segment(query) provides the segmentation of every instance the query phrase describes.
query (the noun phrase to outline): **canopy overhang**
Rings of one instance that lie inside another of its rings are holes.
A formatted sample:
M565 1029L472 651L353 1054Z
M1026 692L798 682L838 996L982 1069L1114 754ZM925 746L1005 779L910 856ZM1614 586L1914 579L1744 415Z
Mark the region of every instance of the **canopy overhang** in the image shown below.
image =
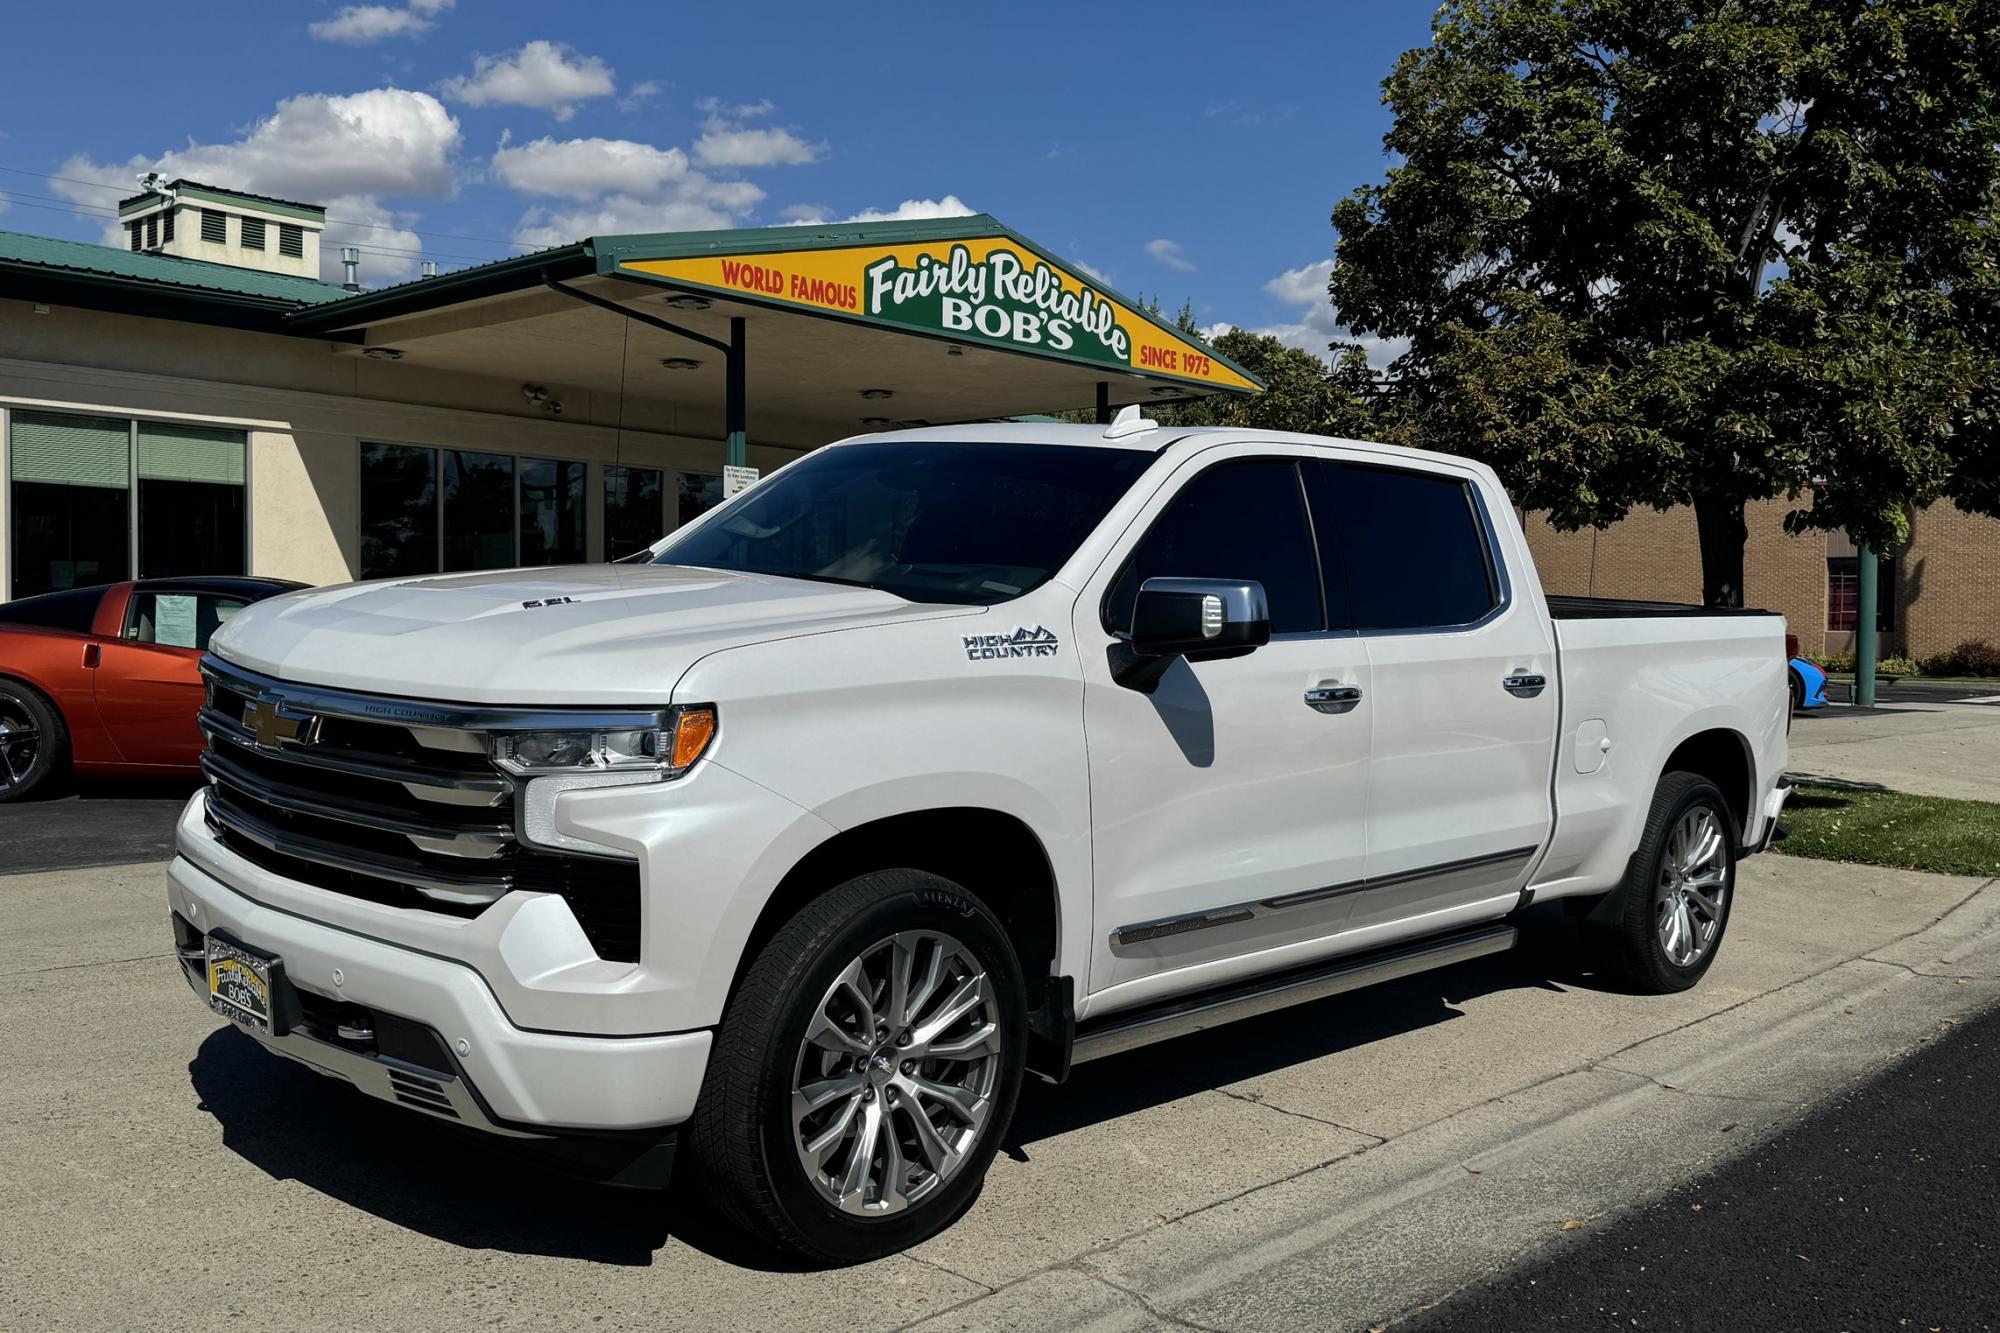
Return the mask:
M341 356L391 348L409 363L457 373L512 376L569 390L662 404L679 434L722 439L747 416L750 437L799 448L884 425L957 422L1260 391L1257 380L1203 343L1064 264L987 216L921 222L611 236L353 297L287 316L288 329L342 340ZM731 360L742 377L732 422Z

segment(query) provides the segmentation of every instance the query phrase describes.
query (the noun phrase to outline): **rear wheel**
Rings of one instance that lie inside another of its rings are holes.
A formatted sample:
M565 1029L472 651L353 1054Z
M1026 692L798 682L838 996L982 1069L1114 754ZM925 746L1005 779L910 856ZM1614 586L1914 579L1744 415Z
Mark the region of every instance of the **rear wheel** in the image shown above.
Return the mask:
M1732 906L1735 876L1735 821L1721 792L1710 780L1692 773L1672 772L1660 781L1640 842L1618 894L1624 897L1620 919L1598 937L1603 965L1643 993L1667 993L1691 988L1705 974L1721 944Z
M68 766L69 736L59 709L37 690L15 681L0 678L0 802L23 799L53 789Z
M950 881L908 869L863 874L809 904L767 943L744 976L719 1030L689 1137L690 1154L712 1197L734 1221L770 1244L821 1262L858 1262L911 1246L949 1225L973 1200L1015 1106L1022 1075L1026 1022L1020 967L1004 929L984 903Z

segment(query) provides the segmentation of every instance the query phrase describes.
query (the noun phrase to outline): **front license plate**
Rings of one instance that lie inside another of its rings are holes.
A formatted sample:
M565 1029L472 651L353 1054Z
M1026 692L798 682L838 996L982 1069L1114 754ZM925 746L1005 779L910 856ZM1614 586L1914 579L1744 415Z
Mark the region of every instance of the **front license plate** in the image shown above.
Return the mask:
M206 967L210 1008L251 1031L265 1035L274 1035L273 981L279 960L274 956L259 953L210 933L206 940Z

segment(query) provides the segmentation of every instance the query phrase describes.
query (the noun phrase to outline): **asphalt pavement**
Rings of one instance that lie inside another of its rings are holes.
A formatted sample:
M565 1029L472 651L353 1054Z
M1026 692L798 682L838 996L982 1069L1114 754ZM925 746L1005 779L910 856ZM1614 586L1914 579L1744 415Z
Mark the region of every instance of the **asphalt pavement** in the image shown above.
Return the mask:
M159 782L86 782L61 797L0 804L0 874L106 866L170 858L173 850L173 828L188 797L200 784L195 778Z
M1812 1114L1750 1154L1606 1226L1574 1228L1539 1260L1460 1293L1402 1326L1414 1333L1484 1333L1499 1329L1808 1330L1863 1329L1990 1330L2000 1325L2000 1141L1993 1110L2000 1102L2000 1010L1955 1027L1902 1063Z

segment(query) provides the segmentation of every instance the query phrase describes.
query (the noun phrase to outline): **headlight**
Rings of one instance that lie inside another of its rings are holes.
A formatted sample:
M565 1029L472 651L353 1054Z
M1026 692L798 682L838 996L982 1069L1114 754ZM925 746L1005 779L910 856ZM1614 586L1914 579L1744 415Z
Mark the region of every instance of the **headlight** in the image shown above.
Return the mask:
M716 710L710 705L679 706L661 714L657 726L614 730L542 730L499 734L493 741L493 760L505 771L524 776L547 774L626 774L678 778L694 765L705 751L717 730Z

